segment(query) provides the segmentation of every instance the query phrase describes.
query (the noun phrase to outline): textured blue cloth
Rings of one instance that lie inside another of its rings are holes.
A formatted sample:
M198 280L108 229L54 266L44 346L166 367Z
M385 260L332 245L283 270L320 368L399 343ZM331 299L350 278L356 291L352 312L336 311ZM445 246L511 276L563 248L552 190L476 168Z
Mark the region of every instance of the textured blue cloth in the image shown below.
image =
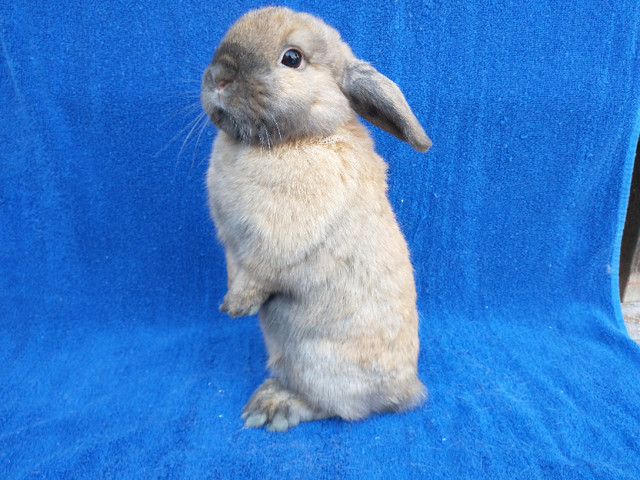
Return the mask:
M617 301L618 252L635 147L640 127L640 4L635 0L605 2L508 0L348 2L286 2L289 6L314 13L339 29L354 51L399 84L435 146L425 155L372 127L378 150L389 162L390 197L411 249L419 296L421 352L419 374L431 392L427 405L404 415L379 415L357 423L329 420L304 424L283 435L241 428L240 408L265 377L265 350L256 318L230 319L218 312L226 281L223 255L207 212L204 174L214 128L197 122L199 79L225 29L256 2L66 2L7 0L0 3L0 471L0 479L97 478L530 479L640 479L640 349L628 338Z

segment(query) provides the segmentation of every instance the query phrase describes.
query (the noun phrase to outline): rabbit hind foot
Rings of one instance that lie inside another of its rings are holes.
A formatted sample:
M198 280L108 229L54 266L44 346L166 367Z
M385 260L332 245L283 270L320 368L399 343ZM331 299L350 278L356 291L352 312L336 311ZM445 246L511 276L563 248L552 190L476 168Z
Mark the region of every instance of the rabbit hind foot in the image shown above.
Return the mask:
M283 386L277 379L272 378L266 380L253 394L243 409L242 418L245 423L245 428L259 428L264 427L270 431L283 432L298 425L300 422L316 420L329 417L327 413L319 411L311 406L301 397Z

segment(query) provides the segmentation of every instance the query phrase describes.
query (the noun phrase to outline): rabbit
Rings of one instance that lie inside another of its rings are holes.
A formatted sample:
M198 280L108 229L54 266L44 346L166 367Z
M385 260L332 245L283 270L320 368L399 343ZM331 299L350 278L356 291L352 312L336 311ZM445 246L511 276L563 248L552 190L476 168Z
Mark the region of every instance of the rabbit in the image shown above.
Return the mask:
M386 164L375 152L372 139L357 114L423 152L432 145L397 85L363 61L357 59L337 31L314 16L281 7L268 7L247 12L226 32L202 78L200 103L217 130L206 176L209 207L220 240L225 249L229 288L219 309L234 318L258 313L271 375L253 394L241 412L245 427L284 431L302 422L335 417L354 422L379 412L401 412L420 406L426 399L426 388L416 375L419 348L415 282L408 249L387 197Z

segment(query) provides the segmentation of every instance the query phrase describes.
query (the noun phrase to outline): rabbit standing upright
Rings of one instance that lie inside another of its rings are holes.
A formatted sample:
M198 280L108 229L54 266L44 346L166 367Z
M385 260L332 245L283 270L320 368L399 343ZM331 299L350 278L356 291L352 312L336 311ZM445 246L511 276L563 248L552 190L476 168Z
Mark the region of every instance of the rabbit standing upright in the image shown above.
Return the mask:
M268 366L272 375L253 394L243 411L244 426L283 431L301 422L335 416L350 420L361 419L375 412L406 410L422 403L427 391L417 376L418 322L415 287L408 249L386 195L386 164L375 152L368 130L359 122L356 113L423 152L432 145L397 86L368 64L357 59L335 30L315 17L280 7L269 7L245 13L225 34L202 78L201 105L218 129L206 178L211 212L226 253L228 290L220 309L233 317L258 313L269 357Z

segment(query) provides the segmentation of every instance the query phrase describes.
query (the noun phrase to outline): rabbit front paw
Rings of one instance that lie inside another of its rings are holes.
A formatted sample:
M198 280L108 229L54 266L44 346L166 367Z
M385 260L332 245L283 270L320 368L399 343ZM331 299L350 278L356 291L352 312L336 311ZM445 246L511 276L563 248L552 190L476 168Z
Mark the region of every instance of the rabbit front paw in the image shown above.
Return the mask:
M238 317L255 315L266 298L266 296L253 292L234 293L228 292L225 296L222 304L220 307L220 311L227 313L230 317Z

